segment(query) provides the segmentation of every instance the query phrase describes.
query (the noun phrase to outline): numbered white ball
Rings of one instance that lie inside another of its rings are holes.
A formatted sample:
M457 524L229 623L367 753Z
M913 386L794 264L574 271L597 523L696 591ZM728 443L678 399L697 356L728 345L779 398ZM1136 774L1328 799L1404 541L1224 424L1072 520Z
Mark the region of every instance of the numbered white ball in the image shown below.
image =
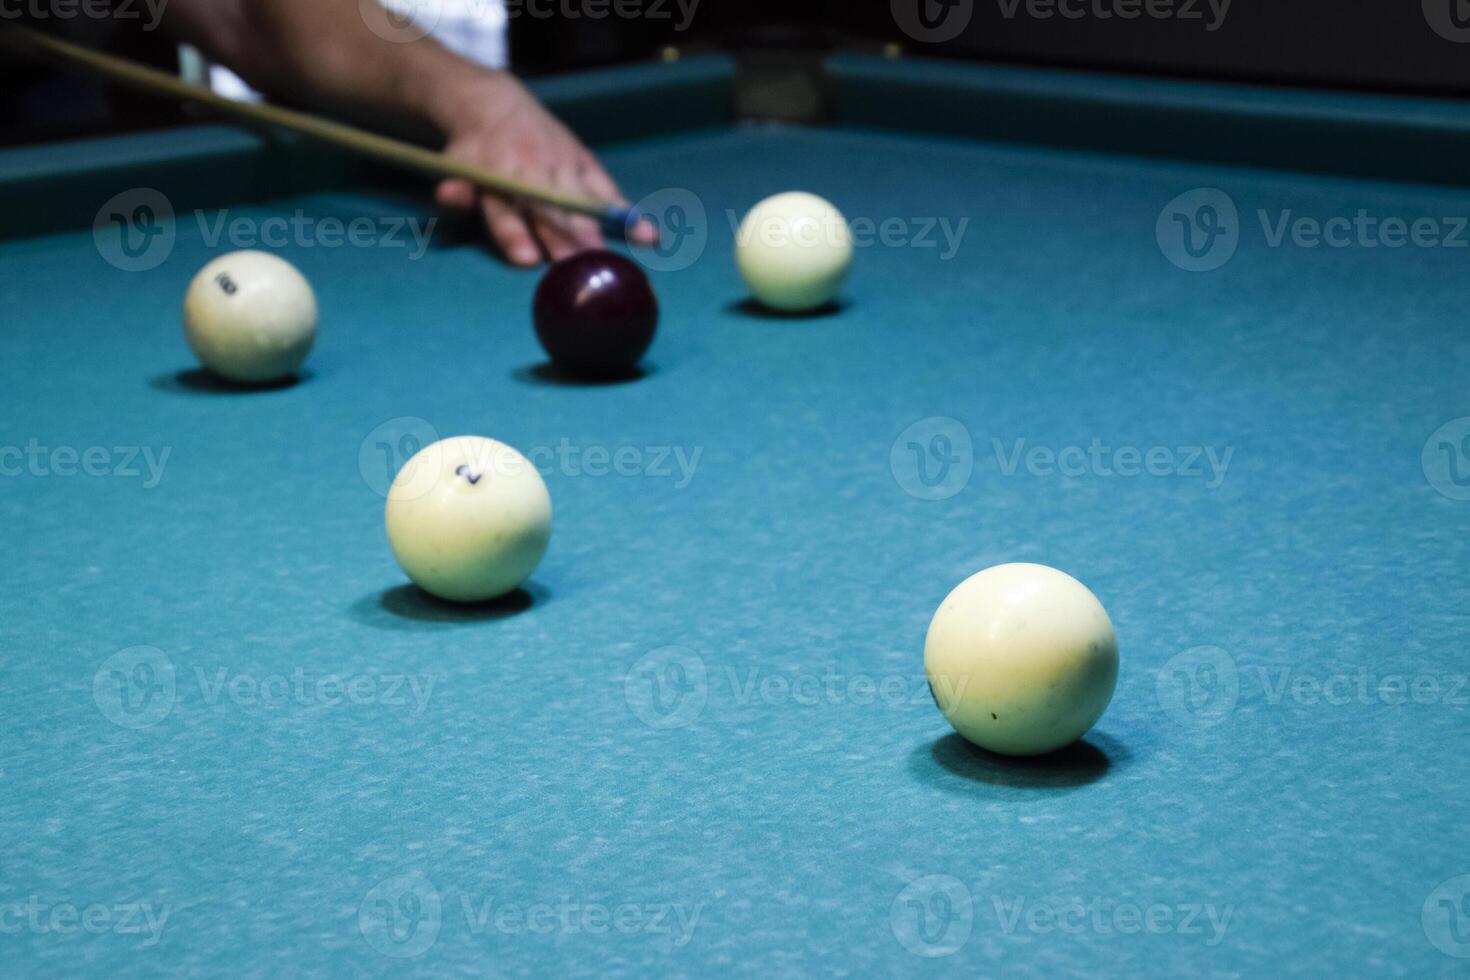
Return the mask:
M836 300L850 270L853 257L852 235L846 220L837 208L819 196L802 192L787 192L765 199L748 213L737 232L736 251L738 269L754 297L767 307L784 312L812 311Z
M1063 748L1090 730L1110 703L1117 682L1119 659L1114 627L1099 600L1084 585L1065 573L1043 565L1018 563L991 567L967 579L949 594L932 619L925 644L925 670L937 705L960 735L987 750L1015 756L1036 755Z
M452 602L487 601L515 590L535 571L547 549L551 531L551 501L544 481L529 460L507 444L480 436L459 436L435 442L412 457L397 474L388 494L385 519L388 539L395 558L411 580L427 592Z
M244 384L263 384L287 378L299 370L314 342L318 317L317 299L308 281L292 264L272 254L258 251L240 251L220 256L203 267L189 285L182 308L185 338L202 365L221 377Z

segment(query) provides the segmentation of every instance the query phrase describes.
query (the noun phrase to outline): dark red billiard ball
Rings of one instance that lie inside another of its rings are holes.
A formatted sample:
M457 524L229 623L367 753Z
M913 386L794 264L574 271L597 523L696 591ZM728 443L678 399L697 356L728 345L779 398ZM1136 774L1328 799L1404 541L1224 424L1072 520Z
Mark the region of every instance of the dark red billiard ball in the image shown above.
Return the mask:
M571 374L587 377L608 377L631 373L654 339L658 318L658 303L648 278L638 265L620 254L604 250L588 250L555 262L542 278L534 297L533 320L538 339L556 366Z

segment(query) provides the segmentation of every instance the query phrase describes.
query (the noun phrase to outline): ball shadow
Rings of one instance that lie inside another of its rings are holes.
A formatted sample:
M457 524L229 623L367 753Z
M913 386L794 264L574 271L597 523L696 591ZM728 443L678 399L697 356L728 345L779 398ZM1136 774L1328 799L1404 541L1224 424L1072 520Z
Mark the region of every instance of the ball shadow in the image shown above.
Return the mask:
M466 624L504 620L525 612L549 598L549 591L536 583L528 584L496 599L477 603L457 603L440 599L411 584L401 584L364 597L354 604L351 614L360 622L386 629L414 628L414 624Z
M811 310L801 311L782 311L766 306L755 299L747 297L727 305L726 312L739 317L771 321L806 321L838 316L848 308L849 304L846 300L833 301Z
M310 379L314 373L306 369L286 378L262 384L244 384L225 379L205 369L196 367L153 377L149 383L154 389L176 393L219 395L246 395L278 391L292 388Z
M550 362L537 363L512 370L512 378L520 383L544 387L576 388L581 387L609 387L637 382L657 372L656 366L640 365L626 372L604 375L586 376L569 373Z
M910 770L922 783L952 790L970 791L975 784L1031 790L1067 790L1093 783L1115 768L1127 765L1132 756L1120 742L1098 732L1091 732L1083 739L1054 752L1034 757L1012 757L993 753L972 744L956 733L950 733L914 750L910 758Z

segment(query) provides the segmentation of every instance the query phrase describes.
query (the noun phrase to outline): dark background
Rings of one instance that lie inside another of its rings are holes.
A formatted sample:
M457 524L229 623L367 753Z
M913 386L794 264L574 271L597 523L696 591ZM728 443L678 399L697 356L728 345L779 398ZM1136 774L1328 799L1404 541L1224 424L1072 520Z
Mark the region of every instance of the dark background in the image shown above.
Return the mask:
M913 55L1305 86L1329 86L1459 97L1470 94L1470 43L1455 43L1430 28L1431 15L1448 21L1453 11L1470 25L1470 0L1234 0L1214 30L1209 0L1048 0L1086 13L1080 18L1034 16L1022 0L944 0L970 4L966 29L946 44L921 43L900 29L893 4L938 4L931 0L696 0L692 20L684 27L677 0L507 0L512 5L511 48L519 73L533 75L651 57L670 46L689 52L774 47L815 52L843 48L875 50L894 43ZM177 106L106 89L12 61L0 59L0 145L173 124L184 118ZM132 25L72 21L64 32L78 41L172 67L172 42L160 34L130 33ZM1141 16L1132 20L1098 17L1094 7L1128 3L1170 3L1176 11L1190 5L1194 18ZM632 3L643 15L590 17L588 4Z
M1204 19L1034 18L1021 6L1008 18L1001 0L974 0L968 28L952 42L936 45L916 43L899 28L888 0L700 0L690 29L677 31L671 18L631 20L547 20L525 13L512 19L512 46L528 73L649 54L664 45L725 47L756 43L813 46L858 42L901 42L913 54L1306 85L1328 85L1455 95L1470 93L1470 43L1450 42L1430 28L1425 5L1438 5L1446 14L1457 5L1470 17L1467 0L1234 0L1216 31L1205 29L1211 17L1207 0L1175 0L1177 8L1189 2ZM1096 0L1065 0L1069 6L1091 8ZM935 0L893 0L911 5Z

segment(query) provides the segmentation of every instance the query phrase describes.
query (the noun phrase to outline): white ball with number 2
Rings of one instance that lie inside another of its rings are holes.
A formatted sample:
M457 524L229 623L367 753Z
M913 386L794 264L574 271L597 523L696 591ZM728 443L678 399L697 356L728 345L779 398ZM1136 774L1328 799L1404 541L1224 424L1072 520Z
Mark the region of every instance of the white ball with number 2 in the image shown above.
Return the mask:
M1037 564L1018 563L995 566L973 575L950 593L932 619L925 645L925 670L937 705L959 734L982 748L1006 755L1029 756L1053 751L1074 742L1092 728L1112 700L1120 661L1113 625L1100 602L1084 585L1060 570Z
M448 438L425 447L405 464L390 487L385 516L387 535L395 558L411 579L425 591L449 601L474 602L497 598L517 588L532 574L547 550L551 531L551 502L545 483L531 462L511 446L479 435Z
M851 267L853 256L852 234L846 220L837 208L819 196L802 192L787 192L764 199L748 213L737 232L736 249L738 269L755 298L768 307L781 312L806 312L820 308L836 299Z
M263 384L287 378L298 370L313 345L318 317L317 301L309 282L292 264L270 253L250 250L228 253L206 264L190 283L184 300L183 317L186 341L204 366L223 378L246 384Z

